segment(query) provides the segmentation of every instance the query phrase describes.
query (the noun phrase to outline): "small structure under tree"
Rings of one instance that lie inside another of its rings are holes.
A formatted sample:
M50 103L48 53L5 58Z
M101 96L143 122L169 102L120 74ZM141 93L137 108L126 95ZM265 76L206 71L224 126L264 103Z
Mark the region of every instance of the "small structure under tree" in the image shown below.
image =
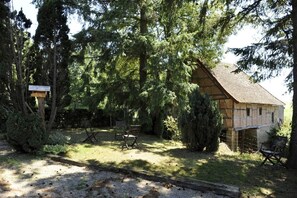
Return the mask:
M32 91L31 96L32 97L36 97L38 101L38 110L40 115L42 119L43 125L45 128L45 98L47 94L50 90L50 86L31 85L30 85L29 86L29 91Z

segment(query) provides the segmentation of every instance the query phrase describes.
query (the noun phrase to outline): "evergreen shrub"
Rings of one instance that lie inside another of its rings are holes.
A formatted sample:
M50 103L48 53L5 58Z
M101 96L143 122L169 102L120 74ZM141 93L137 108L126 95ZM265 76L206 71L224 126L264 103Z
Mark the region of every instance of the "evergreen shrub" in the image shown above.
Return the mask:
M44 145L42 148L40 153L43 154L50 154L59 155L67 153L68 149L67 145L61 145L57 144L55 145Z
M0 105L0 133L6 133L6 121L8 116L9 110Z
M11 113L8 117L7 122L6 120L7 132L7 140L16 150L31 153L31 152L35 152L41 148L47 141L48 137L48 135L46 131L42 125L42 121L41 117L36 114L32 114L26 115L20 112L15 112L17 113Z
M215 101L212 101L210 97L201 93L198 87L190 93L189 98L189 105L188 109L184 111L181 120L181 125L182 139L183 143L187 146L187 148L193 151L207 151L212 152L217 150L219 145L219 135L222 128L222 117L219 111L218 106Z
M167 116L165 120L164 119L164 124L166 129L163 135L164 138L166 139L175 140L179 140L180 138L180 131L178 127L178 123L177 119L171 116Z
M52 132L54 133L50 133L48 140L46 144L49 145L63 145L69 143L70 137L68 136L66 136L59 132Z

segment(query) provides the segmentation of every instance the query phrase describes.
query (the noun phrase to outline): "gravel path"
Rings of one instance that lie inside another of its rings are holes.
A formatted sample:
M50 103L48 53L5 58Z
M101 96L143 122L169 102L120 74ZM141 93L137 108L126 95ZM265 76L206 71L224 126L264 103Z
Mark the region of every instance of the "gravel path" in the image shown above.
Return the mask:
M54 198L58 197L69 198L77 197L81 198L86 197L120 197L142 197L146 198L169 197L179 197L183 198L192 197L207 197L211 198L216 197L221 197L210 192L204 193L180 187L167 183L154 182L128 175L104 171L95 171L87 168L64 164L45 159L41 159L24 161L20 164L13 164L9 167L0 164L0 197L6 198L11 197L33 197L31 198L49 197ZM2 150L6 147L0 144L0 155L7 155L8 149Z

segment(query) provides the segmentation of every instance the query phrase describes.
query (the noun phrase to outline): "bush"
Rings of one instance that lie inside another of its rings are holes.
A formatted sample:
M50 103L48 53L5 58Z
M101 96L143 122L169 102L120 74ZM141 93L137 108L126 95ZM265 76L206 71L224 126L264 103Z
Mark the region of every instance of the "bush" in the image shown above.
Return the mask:
M187 147L189 149L193 151L201 151L205 150L210 152L217 151L219 144L219 135L222 128L222 117L217 106L216 102L212 101L209 96L201 94L198 88L197 88L192 91L189 97L189 106L188 110L183 113L181 120L182 141Z
M171 116L167 116L165 120L164 119L164 124L166 129L163 135L165 139L175 140L179 140L180 138L180 131L179 131L177 119L175 119L175 118Z
M55 154L53 155L65 154L68 150L68 148L66 144L69 143L70 137L66 136L59 132L55 132L50 134L47 142L46 145L43 146L39 153L40 154Z
M0 106L0 133L6 133L6 122L8 115L9 111L10 110L2 106Z
M110 119L108 115L101 110L99 109L94 112L91 111L86 109L69 109L71 110L64 109L60 109L62 110L58 111L55 120L55 124L54 128L64 128L68 127L73 128L78 128L82 127L82 123L81 120L86 119L91 121L92 128L93 127L105 127L109 126L110 122L109 124ZM47 108L45 111L45 119L48 120L50 116L50 112Z
M46 144L51 145L63 145L68 143L70 139L70 137L66 136L59 132L53 132L55 133L51 133L49 136L48 140Z
M36 114L31 114L26 116L22 113L19 112L15 113L11 113L8 117L7 122L6 120L7 132L7 140L15 149L19 151L29 152L34 152L41 148L46 142L48 138L48 136L43 126L42 125L42 119Z
M62 145L56 144L58 145L44 145L41 151L42 152L44 153L57 155L61 154L65 154L68 150L67 146L66 145Z

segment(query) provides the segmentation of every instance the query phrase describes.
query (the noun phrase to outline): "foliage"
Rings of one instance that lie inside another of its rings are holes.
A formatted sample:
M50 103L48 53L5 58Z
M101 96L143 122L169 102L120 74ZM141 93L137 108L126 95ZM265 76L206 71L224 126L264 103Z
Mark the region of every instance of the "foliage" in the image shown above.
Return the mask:
M70 137L65 135L58 131L56 131L51 133L50 132L48 139L46 143L38 152L40 154L52 154L56 155L63 154L67 153L68 149L67 143L68 144L70 140Z
M292 33L293 31L291 15L292 7L290 1L275 1L265 0L246 3L247 1L235 0L233 5L239 8L239 16L242 17L244 16L246 21L259 29L263 36L260 41L245 47L232 49L235 54L241 57L237 63L240 67L242 69L253 73L253 78L257 80L262 80L268 78L277 76L283 68L292 68L293 63L293 59L292 55L293 51L292 46ZM292 81L292 74L290 74L287 80Z
M7 127L7 138L8 142L18 150L20 151L29 152L35 152L43 146L46 142L48 138L48 134L46 132L44 126L43 128L42 120L39 115L34 114L24 115L23 113L19 112L15 112L10 114L8 118L6 123Z
M288 140L290 140L291 132L292 113L292 108L291 104L287 104L285 108L284 121L285 122L281 123L280 127L274 127L268 132L270 139L272 139L276 136L284 136L288 138Z
M63 145L69 142L70 137L66 136L59 132L52 132L54 133L50 133L49 136L49 137L46 143L48 145Z
M30 68L26 67L25 63L28 45L30 45L30 34L26 31L30 27L32 23L25 15L22 10L19 11L9 10L9 1L1 1L0 6L0 15L1 19L0 26L1 31L0 32L1 39L0 52L0 96L0 100L1 104L11 105L16 109L25 113L27 112L25 103L28 99L28 95L25 90L29 82L31 73Z
M0 106L0 133L6 133L6 121L10 112L11 111L7 108L1 105Z
M1 1L0 4L0 35L1 39L0 50L0 98L0 104L9 104L9 94L7 91L6 86L8 82L8 76L9 72L12 62L12 56L11 43L9 31L10 23L9 18L9 14L10 14L8 6L6 5L4 1Z
M71 47L71 43L68 36L69 30L67 23L67 15L66 8L63 1L58 0L44 1L40 6L37 17L38 25L34 39L34 45L31 49L33 61L31 63L36 71L35 75L33 77L35 84L51 85L51 93L49 97L49 104L51 112L47 128L50 130L54 122L57 110L69 105L71 100L69 93L69 86L70 86L68 65L69 61Z
M164 119L164 124L166 128L165 133L164 132L163 136L165 139L180 140L180 131L178 127L178 123L177 119L171 116L167 116L165 120Z
M131 112L137 112L143 128L161 136L163 131L163 121L167 115L178 117L181 109L185 108L187 95L189 91L189 84L192 71L195 67L195 61L197 57L206 63L213 65L217 62L222 54L222 46L226 41L227 36L231 34L234 29L232 18L228 18L230 11L223 1L171 1L167 0L147 1L96 1L91 0L77 3L80 8L79 12L86 22L85 28L74 36L76 52L74 57L76 61L73 70L76 76L73 80L72 94L77 96L83 101L95 107L102 105L111 114L120 109L127 109Z
M91 122L91 126L94 127L105 127L110 126L110 119L112 118L112 120L121 119L119 117L110 117L104 111L99 109L91 111L87 109L63 109L59 111L58 111L56 116L54 128L74 128L83 127L82 124L82 120L90 120ZM46 112L46 119L50 116L49 113L51 112L47 111Z
M293 97L293 105L292 126L288 162L287 160L288 167L297 169L297 94L296 96L297 88L297 43L297 3L295 0L291 1L281 0L279 1L263 0L252 1L234 0L230 3L238 10L238 16L257 27L261 30L264 36L260 41L240 49L235 49L231 50L237 55L242 56L238 63L241 69L253 72L253 76L257 81L269 77L277 76L283 68L288 68L293 70L286 78L290 90L294 92Z
M67 145L64 145L57 144L53 145L44 145L41 150L42 153L48 154L52 154L56 155L63 154L67 153L68 149Z
M286 136L289 140L290 139L291 133L292 116L292 104L290 103L285 106L284 118L284 122L283 122L279 131L278 134L282 136Z
M205 150L210 152L218 150L219 140L219 135L222 128L222 117L219 111L217 104L211 100L209 96L201 94L199 88L195 88L189 96L189 108L184 114L181 119L182 140L188 149L195 151L201 151Z

